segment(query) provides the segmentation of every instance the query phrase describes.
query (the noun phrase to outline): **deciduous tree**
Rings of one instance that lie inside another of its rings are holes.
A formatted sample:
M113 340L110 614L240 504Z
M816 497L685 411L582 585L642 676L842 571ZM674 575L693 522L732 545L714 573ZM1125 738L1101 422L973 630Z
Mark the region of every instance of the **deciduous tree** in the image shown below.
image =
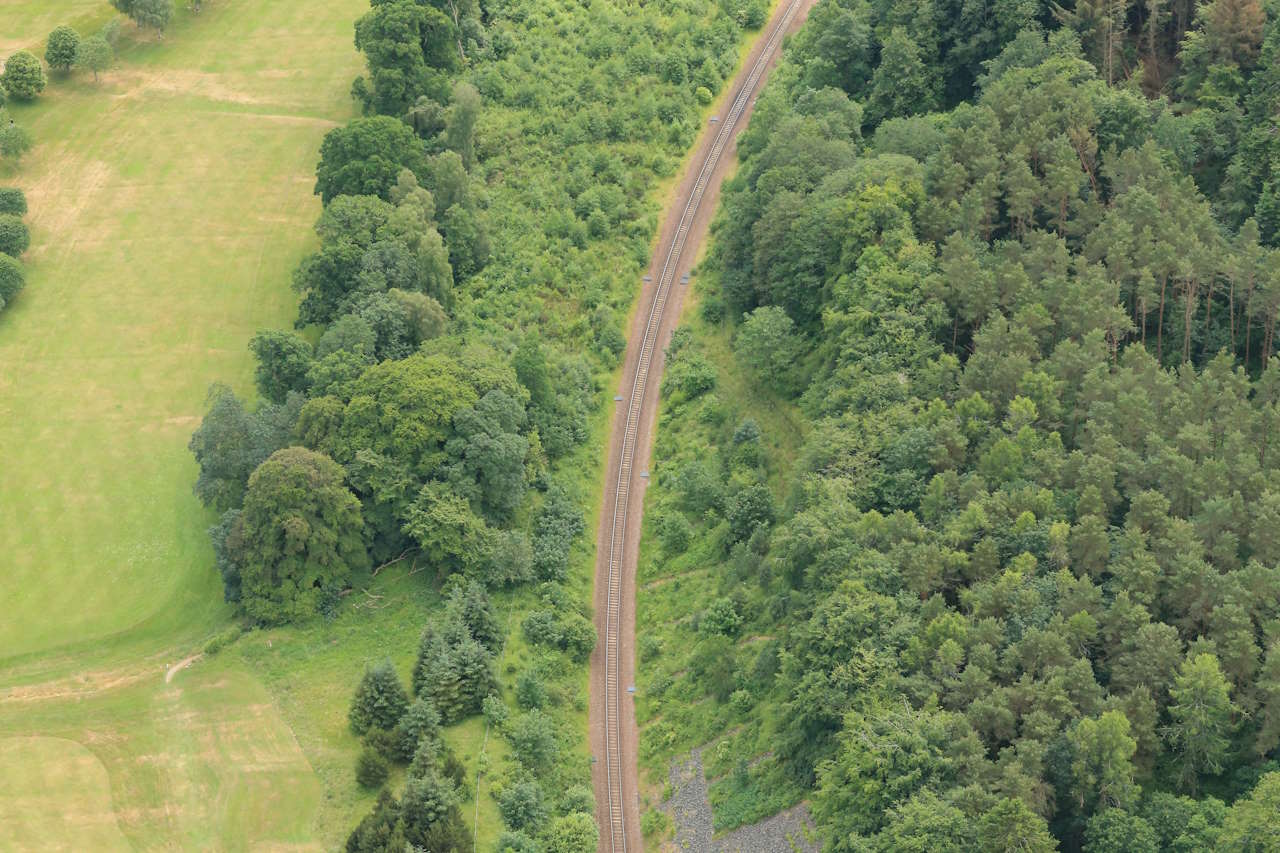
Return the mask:
M245 611L254 620L271 625L313 616L346 585L353 571L367 567L368 561L361 536L363 528L358 499L344 486L342 469L327 456L297 446L275 452L250 476L242 513L227 542L241 565L242 594Z

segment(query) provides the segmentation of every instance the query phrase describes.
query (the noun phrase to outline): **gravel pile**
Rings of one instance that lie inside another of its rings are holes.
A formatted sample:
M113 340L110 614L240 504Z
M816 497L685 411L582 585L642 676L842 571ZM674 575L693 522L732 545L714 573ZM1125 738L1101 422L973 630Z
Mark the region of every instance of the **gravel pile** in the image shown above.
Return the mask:
M707 782L703 770L700 749L693 749L687 762L673 762L669 774L673 794L666 807L675 827L675 840L677 849L689 853L712 853L713 818L708 796Z
M806 833L811 834L812 826L806 806L801 804L751 825L740 827L717 839L713 839L713 816L708 796L708 785L704 774L700 750L693 749L687 762L673 762L669 774L673 797L664 805L674 824L676 849L685 853L818 853L820 846L808 838Z
M816 841L810 841L806 836L806 831L812 834L812 827L806 805L800 804L752 825L740 827L714 842L712 849L715 853L794 853L818 853L820 848Z

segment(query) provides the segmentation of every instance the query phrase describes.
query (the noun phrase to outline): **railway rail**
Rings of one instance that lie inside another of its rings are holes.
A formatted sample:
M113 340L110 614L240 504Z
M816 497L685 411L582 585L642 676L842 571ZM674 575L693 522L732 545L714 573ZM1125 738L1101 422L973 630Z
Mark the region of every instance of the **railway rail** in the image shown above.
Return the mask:
M784 0L788 5L774 21L763 48L759 50L728 111L719 122L714 141L706 154L666 253L647 314L638 360L626 405L621 448L613 488L609 542L606 609L603 642L604 657L605 767L608 798L607 831L601 825L601 848L616 853L628 853L623 750L620 640L622 629L622 598L627 525L637 441L644 409L650 371L670 289L681 264L687 238L722 154L737 131L739 122L798 12L806 5L805 0Z

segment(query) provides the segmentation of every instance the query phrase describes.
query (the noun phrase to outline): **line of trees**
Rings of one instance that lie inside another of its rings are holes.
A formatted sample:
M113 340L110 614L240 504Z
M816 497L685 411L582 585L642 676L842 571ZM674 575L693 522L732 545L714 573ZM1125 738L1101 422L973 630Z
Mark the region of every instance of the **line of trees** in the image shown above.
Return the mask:
M21 189L10 187L0 187L0 311L13 300L25 286L25 270L19 258L28 249L30 242L29 231L23 219L28 210L27 200Z

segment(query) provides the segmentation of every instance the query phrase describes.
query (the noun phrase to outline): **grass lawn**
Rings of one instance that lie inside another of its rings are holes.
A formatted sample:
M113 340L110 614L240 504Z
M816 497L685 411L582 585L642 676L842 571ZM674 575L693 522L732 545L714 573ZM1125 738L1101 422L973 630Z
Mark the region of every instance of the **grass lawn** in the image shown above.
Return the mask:
M214 0L196 17L182 10L162 43L126 28L121 60L97 84L83 75L53 80L37 104L13 108L37 144L18 167L0 167L0 183L27 191L33 240L27 289L0 317L0 549L6 578L0 594L0 849L236 849L332 847L349 828L350 798L329 766L350 768L351 751L301 685L331 700L308 676L332 674L348 692L363 664L359 649L341 655L288 635L252 635L232 649L165 680L163 671L229 622L204 531L211 519L190 493L196 467L185 447L212 381L228 380L248 392L252 367L246 340L260 327L288 327L296 310L289 274L306 249L320 202L311 194L316 153L325 130L352 115L347 89L360 64L351 42L351 27L367 1ZM104 20L106 0L21 0L2 4L4 45L37 45L56 23ZM312 669L288 680L255 654L255 643L269 643L282 654L314 656Z

